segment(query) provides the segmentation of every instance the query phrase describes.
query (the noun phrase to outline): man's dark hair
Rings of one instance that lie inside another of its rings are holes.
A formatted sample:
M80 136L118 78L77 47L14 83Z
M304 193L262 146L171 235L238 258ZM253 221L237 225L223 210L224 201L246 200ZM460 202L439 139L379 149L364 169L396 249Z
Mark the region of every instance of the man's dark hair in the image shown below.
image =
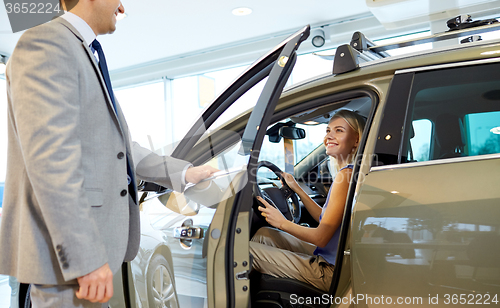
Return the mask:
M67 11L69 11L74 7L76 6L79 0L59 0L60 2L61 7L63 7L63 3L64 3Z

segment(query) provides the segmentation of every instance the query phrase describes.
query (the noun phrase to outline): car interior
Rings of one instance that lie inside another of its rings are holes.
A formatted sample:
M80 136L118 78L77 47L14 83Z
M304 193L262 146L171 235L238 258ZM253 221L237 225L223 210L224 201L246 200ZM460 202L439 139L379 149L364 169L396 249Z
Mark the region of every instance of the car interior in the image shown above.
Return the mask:
M329 103L291 115L276 121L268 127L265 141L260 154L257 176L257 181L253 189L255 197L260 195L269 200L291 221L311 227L315 227L319 224L309 214L294 192L281 182L281 174L285 157L285 151L283 139L292 139L295 145L294 152L297 153L307 147L307 154L296 157L301 160L295 163L293 172L298 183L319 205L323 205L333 180L330 171L329 160L322 142L327 124L334 113L341 109L353 110L367 119L372 108L372 98L365 96ZM301 296L321 296L324 292L306 283L290 279L276 278L269 275L261 274L254 270L250 272L252 297L253 304L259 307L283 307L290 302L290 295L295 294ZM250 238L262 227L269 226L258 210L259 202L254 198L250 234ZM315 142L304 142L309 132L317 135ZM278 146L271 149L267 146L273 143ZM308 129L308 125L317 129ZM216 136L218 132L214 132L212 136Z
M262 274L254 270L250 273L252 298L253 304L258 307L284 307L290 302L292 294L304 297L321 297L325 292L303 282L291 279L277 278L266 274ZM324 145L321 143L316 145L310 153L295 165L294 171L295 177L300 186L321 206L323 205L333 180L330 171L328 155L326 155ZM257 173L257 186L269 197L265 200L271 199L276 206L284 215L289 217L297 223L311 227L315 227L319 224L309 214L300 201L300 211L294 210L296 195L286 185L282 185L279 167L273 165L269 167L269 162L262 161L264 152L260 157L259 166L265 168L271 168L274 176L269 176L265 178L259 177L260 173ZM346 109L357 112L367 118L370 112L371 100L367 97L347 101L342 107L333 106L329 105L311 110L292 116L286 120L289 125L298 126L305 123L316 123L324 129L332 116L336 112L341 109ZM259 203L254 199L251 237L261 227L269 226L257 209ZM268 131L268 135L275 131L272 126ZM297 139L296 146L300 148L300 143ZM254 196L259 194L254 188ZM290 212L296 214L290 216ZM324 130L321 134L325 134Z
M291 221L311 227L316 227L319 223L314 220L292 190L282 184L280 180L282 171L293 173L298 183L320 206L324 205L330 186L333 181L328 159L323 142L327 124L334 113L341 109L346 109L356 112L367 119L373 114L375 97L362 91L339 96L335 95L300 104L299 108L287 108L275 111L273 118L267 129L265 138L259 156L259 165L253 190L253 201L250 226L250 238L262 227L269 226L258 210L259 203L255 197L260 195L269 200ZM191 161L194 165L211 164L230 168L237 164L239 147L250 111L235 117L239 120L229 121L214 129L208 130L197 142L184 159ZM254 305L258 307L285 307L290 301L290 295L295 294L302 296L321 296L324 292L306 283L290 279L278 278L267 275L262 275L254 270L250 270L251 296ZM292 166L292 172L286 165L285 140L293 141L293 150L295 161ZM205 240L202 246L207 246Z

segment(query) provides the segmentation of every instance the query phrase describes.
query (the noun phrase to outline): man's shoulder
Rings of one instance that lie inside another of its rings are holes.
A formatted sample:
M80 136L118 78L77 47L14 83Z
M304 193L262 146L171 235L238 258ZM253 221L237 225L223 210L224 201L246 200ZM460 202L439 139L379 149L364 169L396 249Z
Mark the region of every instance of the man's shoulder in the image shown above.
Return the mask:
M25 33L21 36L20 41L23 40L35 38L46 38L44 37L53 38L58 38L62 39L66 38L68 39L76 36L70 25L62 18L58 17L49 22L33 27L25 31Z
M47 32L60 32L64 31L64 27L60 20L60 18L55 18L55 19L28 29L24 32L21 38L25 36Z
M27 48L32 49L28 46L35 44L39 47L43 48L44 45L52 47L57 46L62 47L69 44L71 42L80 43L81 40L68 23L59 17L51 21L26 30L20 38L15 49L21 48L23 49Z

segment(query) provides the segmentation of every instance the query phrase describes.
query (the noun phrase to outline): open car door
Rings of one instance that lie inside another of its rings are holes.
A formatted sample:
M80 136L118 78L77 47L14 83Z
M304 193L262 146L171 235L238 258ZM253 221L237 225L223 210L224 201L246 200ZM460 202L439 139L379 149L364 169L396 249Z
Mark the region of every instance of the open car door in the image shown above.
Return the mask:
M252 65L205 110L170 156L191 162L195 165L210 165L222 170L215 177L195 185L189 185L183 193L172 192L148 183L143 188L150 193L142 198L142 207L158 210L160 201L166 211L160 218L157 214L151 221L151 226L166 233L165 260L169 265L163 266L172 273L175 292L173 296L178 298L178 307L247 307L250 302L250 282L248 278L251 262L248 248L250 229L250 220L253 200L252 185L256 180L256 168L261 146L276 105L296 61L296 50L309 34L310 27L306 26L288 38ZM228 127L227 122L239 117L243 119ZM157 284L164 284L165 279L158 279Z

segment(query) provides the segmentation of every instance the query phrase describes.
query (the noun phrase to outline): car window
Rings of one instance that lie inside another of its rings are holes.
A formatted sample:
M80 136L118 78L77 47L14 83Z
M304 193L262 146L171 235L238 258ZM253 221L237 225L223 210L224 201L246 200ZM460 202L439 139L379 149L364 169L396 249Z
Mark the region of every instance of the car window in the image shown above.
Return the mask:
M220 115L209 127L206 127L202 136L196 144L197 150L193 152L200 153L196 157L201 160L201 163L209 165L220 170L225 170L239 167L248 163L248 156L242 155L238 152L241 146L241 138L238 132L244 129L248 120L248 113L254 107L265 84L268 78L266 77L252 87L225 110ZM221 145L225 148L222 152L218 149ZM242 120L235 120L239 118Z
M408 156L410 161L428 161L430 157L430 150L432 127L432 122L428 119L420 119L412 122L412 127L413 131L410 137L410 146L408 150Z
M405 124L403 147L401 163L410 162L445 159L489 154L500 153L500 89L500 64L494 63L420 72L415 74L408 107L410 125Z
M465 126L467 137L467 148L469 149L470 155L478 155L500 153L500 111L495 112L490 112L469 114L465 116Z
M262 91L262 90L268 79L268 76L256 84L240 97L219 116L211 126L206 128L204 135L199 139L202 140L208 135L215 130L221 127L228 122L231 121L248 112L253 108L254 108Z
M295 163L299 162L304 158L323 142L326 130L326 124L308 125L303 125L297 124L297 127L303 128L306 132L306 138L299 140L295 140L295 144L294 148L295 152Z
M305 139L293 140L294 146L294 165L299 162L322 143L326 128L326 124L311 125L295 124L296 127L304 129L306 133ZM274 143L270 142L268 136L264 140L259 158L260 161L265 160L271 162L284 171L285 170L284 151L284 142L282 138L279 143ZM258 171L258 177L274 178L275 176L268 168L260 168ZM286 120L282 122L289 122Z

